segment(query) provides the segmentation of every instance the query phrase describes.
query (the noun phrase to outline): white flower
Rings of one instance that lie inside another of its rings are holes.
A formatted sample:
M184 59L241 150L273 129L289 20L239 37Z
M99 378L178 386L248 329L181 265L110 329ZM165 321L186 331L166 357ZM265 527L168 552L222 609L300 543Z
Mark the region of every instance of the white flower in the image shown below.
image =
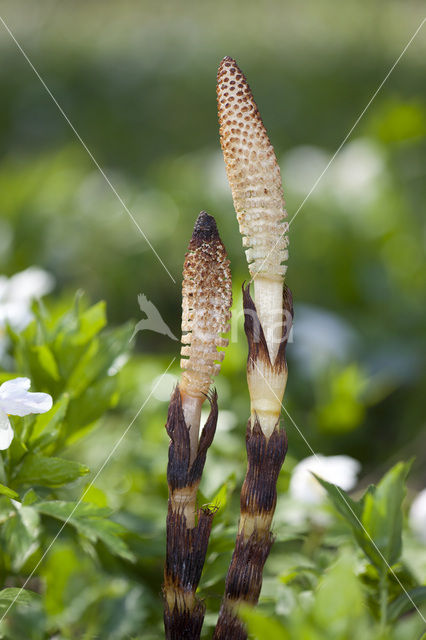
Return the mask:
M32 382L27 378L16 378L5 382L0 387L0 450L8 449L13 439L14 433L7 415L24 416L30 414L37 414L44 413L50 410L52 406L52 399L50 395L46 393L33 393L28 391Z
M293 470L289 488L290 494L295 500L310 504L321 504L324 500L327 493L312 474L314 473L329 482L337 485L345 490L350 490L355 486L361 466L358 461L348 456L343 455L333 456L325 456L318 454L307 458L298 463Z
M33 266L23 271L15 274L9 278L0 275L0 327L6 324L10 324L14 330L21 331L28 325L32 318L30 309L31 301L47 294L54 288L54 280L53 276L44 270L35 266Z
M410 508L409 515L409 522L412 529L415 534L421 541L426 543L426 489L423 489L414 500Z

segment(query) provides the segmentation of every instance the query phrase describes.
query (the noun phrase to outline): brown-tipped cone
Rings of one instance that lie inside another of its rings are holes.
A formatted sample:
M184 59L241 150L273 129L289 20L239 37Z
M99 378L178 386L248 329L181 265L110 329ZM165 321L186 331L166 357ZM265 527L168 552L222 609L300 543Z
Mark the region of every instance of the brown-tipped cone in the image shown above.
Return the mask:
M229 57L225 57L220 64L217 77L217 95L220 130L220 138L227 172L244 246L247 247L246 254L250 272L253 277L259 274L273 280L283 281L286 268L282 263L288 259L288 239L286 235L288 224L283 220L287 215L285 209L280 171L273 148L267 134L247 80L235 61Z
M218 352L216 348L227 346L228 341L221 336L229 330L230 310L232 302L232 293L230 267L225 248L220 238L214 218L202 210L197 219L185 259L183 271L182 300L182 356L181 365L183 372L180 386L181 392L196 397L204 397L210 387L212 376L219 372L224 353Z

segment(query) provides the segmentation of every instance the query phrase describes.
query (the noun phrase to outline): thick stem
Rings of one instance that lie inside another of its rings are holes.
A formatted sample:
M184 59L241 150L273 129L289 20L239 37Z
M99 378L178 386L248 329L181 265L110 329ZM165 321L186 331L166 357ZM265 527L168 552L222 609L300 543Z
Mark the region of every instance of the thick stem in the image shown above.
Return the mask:
M251 400L252 415L248 423L246 441L248 468L241 492L241 514L236 544L225 583L225 593L214 634L214 640L246 640L247 634L237 614L238 604L243 603L256 604L261 590L263 568L273 543L273 537L270 530L277 499L277 479L287 451L287 437L279 422L281 403L287 380L287 368L285 358L286 339L281 344L273 365L270 359L264 330L258 331L257 309L250 295L248 286L244 290L245 330L249 347L249 355L247 365L248 384ZM291 296L286 292L283 305L287 314L292 315ZM286 324L282 312L280 330Z

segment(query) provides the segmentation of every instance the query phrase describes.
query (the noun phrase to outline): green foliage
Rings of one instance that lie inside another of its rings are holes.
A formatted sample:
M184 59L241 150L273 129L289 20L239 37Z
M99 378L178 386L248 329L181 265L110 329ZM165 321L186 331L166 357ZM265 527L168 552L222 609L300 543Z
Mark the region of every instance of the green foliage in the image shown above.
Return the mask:
M92 542L102 541L105 545L112 553L128 560L134 560L134 555L130 553L127 546L120 537L126 532L125 528L119 524L108 519L111 515L112 511L107 508L102 508L89 504L58 501L37 502L34 508L40 513L59 520L74 527L82 535Z
M119 391L118 376L109 376L109 370L118 356L127 350L130 333L129 326L107 331L104 304L87 307L79 293L70 310L48 311L38 304L33 307L35 319L24 331L18 334L9 329L18 375L30 377L31 389L51 394L55 402L48 413L13 418L14 438L8 450L2 452L0 468L4 484L0 484L0 534L4 577L9 585L22 582L21 575L28 575L30 580L58 535L69 535L74 530L73 554L81 547L91 564L96 556L105 559L115 557L127 562L135 562L135 557L125 542L126 528L112 519L113 510L87 502L85 493L90 494L90 486L81 493L80 478L89 474L89 467L68 457L57 457L57 453L67 456L69 445L77 442L91 431L106 411L116 405ZM4 613L11 607L3 624L11 624L16 638L20 637L20 627L27 615L35 615L39 625L45 625L42 602L33 592L10 587L0 592L0 607ZM127 597L126 584L119 588L124 603ZM102 598L117 597L103 587ZM77 493L78 500L57 499ZM33 605L27 612L21 605ZM62 526L51 527L58 520ZM95 601L102 597L97 591ZM14 377L5 373L2 378Z
M11 604L18 603L19 606L31 605L39 599L40 595L28 589L8 588L0 590L0 614L3 614Z
M351 527L357 541L361 548L375 567L379 573L387 573L389 567L395 564L400 558L402 546L402 525L403 521L402 508L402 503L405 496L405 481L411 465L402 463L398 463L386 474L377 487L371 486L360 500L356 502L342 489L325 481L318 477L316 478L326 490L334 505Z
M23 458L12 478L13 485L27 485L27 484L51 487L59 487L68 483L72 482L81 476L89 473L89 469L85 466L73 461L69 460L35 454L29 452L23 456Z
M348 555L343 554L339 559L319 580L311 599L305 605L301 599L284 624L267 618L260 612L246 609L240 614L250 632L256 640L269 640L273 637L282 640L298 640L302 638L317 640L354 640L372 636L366 636L366 619L362 589L360 582L354 572L353 562Z

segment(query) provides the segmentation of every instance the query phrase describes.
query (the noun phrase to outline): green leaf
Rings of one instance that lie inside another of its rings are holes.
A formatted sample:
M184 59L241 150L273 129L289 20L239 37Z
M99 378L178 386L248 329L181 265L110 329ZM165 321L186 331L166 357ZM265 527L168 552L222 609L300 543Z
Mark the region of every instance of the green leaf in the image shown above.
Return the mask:
M90 484L85 487L82 498L81 497L82 502L92 504L90 505L105 508L107 507L107 498L104 492L93 484Z
M215 522L216 524L218 521L218 516L223 513L229 501L229 498L235 486L235 474L231 474L219 488L214 496L209 500L200 490L199 495L199 504L202 506L207 506L215 510L216 515Z
M113 406L116 399L117 381L116 377L105 377L93 383L77 398L70 401L66 421L67 431L66 440L72 436L73 442L79 432L84 431L85 427L98 419L109 409Z
M57 487L72 482L78 478L88 473L89 469L85 466L74 461L54 457L50 457L29 453L24 459L14 480L14 484L33 484L51 487Z
M362 502L355 502L344 490L337 486L324 480L320 477L313 473L314 476L327 492L334 505L337 510L351 526L355 530L362 531L361 516L362 518Z
M316 476L321 485L325 488L335 507L350 525L358 543L367 556L379 571L387 571L389 565L395 564L401 555L402 513L402 504L405 494L405 480L410 468L410 464L398 463L387 473L376 487L370 486L360 501L356 502L344 491L338 487Z
M420 586L400 595L399 597L392 601L388 607L388 615L390 622L396 621L401 616L426 602L426 586Z
M282 626L280 622L259 612L259 611L248 606L241 606L238 610L238 614L245 624L249 633L253 635L256 640L289 640L290 636L286 629Z
M72 342L76 345L80 345L85 344L101 331L106 325L106 306L104 301L101 301L85 311L79 314L79 325L77 334L73 338Z
M14 491L6 486L2 484L0 484L0 494L1 494L13 499L19 499L19 495Z
M406 494L405 481L412 463L398 463L384 476L378 485L376 491L365 496L362 520L363 524L379 551L375 553L375 563L378 568L386 572L389 565L395 564L401 555L402 545L402 526L403 522L402 503Z
M24 495L22 502L23 505L28 506L29 506L39 501L40 499L39 497L33 489L29 489Z
M56 381L60 380L60 375L57 363L53 354L51 350L47 344L37 345L33 347L33 351L37 354L40 365L45 372L46 372Z
M38 546L39 524L39 516L37 512L33 507L27 506L22 506L5 522L2 533L3 547L3 552L10 556L12 569L15 571L19 571Z
M40 600L41 596L37 593L29 590L18 588L6 588L0 591L0 610L2 614L7 610L10 605L15 603L19 605L28 606Z
M106 376L109 368L117 357L127 350L129 346L129 341L132 331L130 323L113 330L105 331L98 337L92 341L82 356L78 361L68 380L67 387L74 396L79 396L94 381L101 376Z
M377 556L374 544L367 534L362 523L362 514L366 495L374 494L375 486L370 486L360 501L355 501L341 488L324 480L317 475L313 474L327 492L329 497L337 510L351 527L355 538L360 547L371 561Z
M43 444L45 442L50 441L58 434L59 428L66 414L69 402L69 395L65 393L60 398L53 406L49 412L38 415L33 428L30 440L35 446ZM50 437L48 438L39 439L42 434Z
M112 554L134 561L134 557L121 537L127 531L122 525L107 519L111 513L110 509L82 502L78 503L59 501L51 501L38 503L34 507L38 512L60 520L72 526L81 534L87 538L92 542L102 541Z

